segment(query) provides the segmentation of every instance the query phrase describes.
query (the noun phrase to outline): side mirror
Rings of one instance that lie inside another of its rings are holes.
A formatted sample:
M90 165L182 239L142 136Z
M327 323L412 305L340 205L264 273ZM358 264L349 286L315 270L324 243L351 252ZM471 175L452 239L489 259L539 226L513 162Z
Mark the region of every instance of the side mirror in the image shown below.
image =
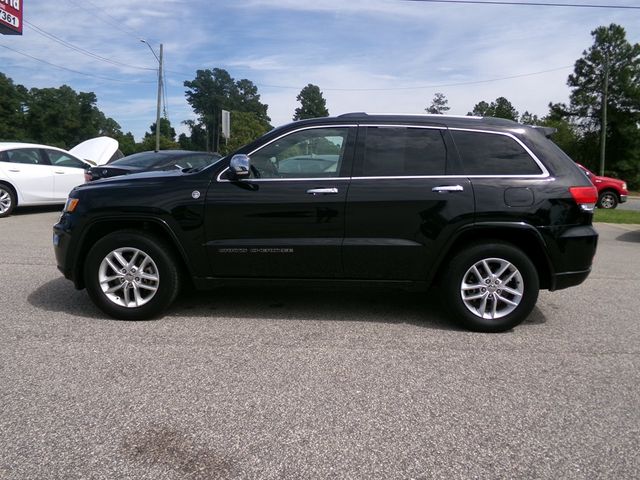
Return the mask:
M231 158L229 167L232 178L239 179L248 178L250 174L250 159L248 155L242 154L237 154Z

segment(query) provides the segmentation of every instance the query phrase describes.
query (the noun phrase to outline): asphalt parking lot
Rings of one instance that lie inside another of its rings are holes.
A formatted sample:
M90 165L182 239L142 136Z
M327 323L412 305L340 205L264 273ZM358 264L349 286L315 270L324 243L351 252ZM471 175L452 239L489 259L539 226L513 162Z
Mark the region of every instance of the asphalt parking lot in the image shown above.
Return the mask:
M464 332L445 320L436 295L395 291L280 289L225 289L203 293L185 293L162 320L146 322L111 321L95 308L84 291L78 291L56 270L51 244L51 226L57 218L57 209L28 209L0 221L0 479L83 479L352 478L356 479L459 478L632 479L640 476L640 226L596 225L601 235L593 273L581 287L541 294L538 305L526 323L503 335Z

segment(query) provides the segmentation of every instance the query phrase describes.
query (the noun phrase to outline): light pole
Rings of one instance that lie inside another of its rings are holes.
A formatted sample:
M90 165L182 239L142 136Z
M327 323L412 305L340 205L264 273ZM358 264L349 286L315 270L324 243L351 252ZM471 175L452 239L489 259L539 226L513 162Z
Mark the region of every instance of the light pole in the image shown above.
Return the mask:
M162 79L163 57L163 43L160 44L160 53L159 57L158 57L149 43L146 40L142 39L140 41L148 46L154 56L159 63L158 74L158 84L157 101L156 124L156 141L155 150L156 152L160 150L160 114L161 110L162 90Z

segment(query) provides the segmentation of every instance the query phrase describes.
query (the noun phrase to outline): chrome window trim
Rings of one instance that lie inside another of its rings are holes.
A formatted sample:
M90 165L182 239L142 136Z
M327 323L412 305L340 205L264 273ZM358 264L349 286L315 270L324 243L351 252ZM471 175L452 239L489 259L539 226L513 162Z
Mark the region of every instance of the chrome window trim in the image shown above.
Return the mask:
M551 175L545 166L533 152L520 140L510 132L503 132L473 128L466 128L429 125L415 125L399 123L395 124L367 123L354 124L323 125L302 127L288 132L273 139L269 142L250 152L249 156L285 136L305 130L324 128L382 127L409 128L416 128L442 130L463 131L507 136L517 142L534 161L543 173L538 174L518 175L438 175L398 176L366 176L344 177L324 177L290 178L246 179L240 181L263 182L294 181L319 181L352 180L366 180L415 179L448 179L465 178L472 179L476 178L483 179L487 178L506 179L520 178L525 179L550 179ZM217 177L216 182L232 182L229 180L221 179L222 175L228 171L228 166Z
M294 181L323 181L351 180L352 177L310 177L306 178L300 177L296 177L292 178L255 178L236 180L233 182L271 182ZM221 178L229 169L229 167L224 168L216 178L216 183L229 183L233 181Z

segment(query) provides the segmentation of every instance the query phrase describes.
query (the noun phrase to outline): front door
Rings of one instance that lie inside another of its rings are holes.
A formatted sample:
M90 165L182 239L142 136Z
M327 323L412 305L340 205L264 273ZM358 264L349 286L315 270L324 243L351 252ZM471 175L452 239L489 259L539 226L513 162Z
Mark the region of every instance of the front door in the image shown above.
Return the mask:
M274 139L250 154L252 170L251 178L233 182L224 169L212 183L206 197L206 239L213 276L222 277L334 278L342 276L341 247L344 235L345 202L349 185L349 172L356 128L346 126L303 128Z

